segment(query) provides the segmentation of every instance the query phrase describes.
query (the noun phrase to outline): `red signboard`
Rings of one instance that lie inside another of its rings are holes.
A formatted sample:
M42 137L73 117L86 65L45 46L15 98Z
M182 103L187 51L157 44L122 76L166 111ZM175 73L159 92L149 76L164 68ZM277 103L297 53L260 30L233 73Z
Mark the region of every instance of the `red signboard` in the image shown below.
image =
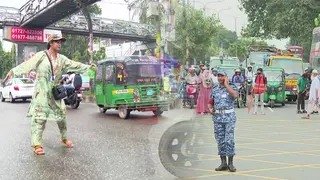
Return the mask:
M39 42L44 42L44 31L43 29L27 28L13 26L12 28L11 26L11 40L18 41Z

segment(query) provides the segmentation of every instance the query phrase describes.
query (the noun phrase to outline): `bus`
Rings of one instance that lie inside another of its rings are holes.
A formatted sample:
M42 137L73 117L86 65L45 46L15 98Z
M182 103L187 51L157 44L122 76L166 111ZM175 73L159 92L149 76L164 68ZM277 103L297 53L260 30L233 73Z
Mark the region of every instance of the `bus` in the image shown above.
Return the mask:
M299 46L288 46L287 50L288 48L288 50L292 50L291 51L294 55L296 57L302 58L304 51L303 47Z
M312 34L312 42L310 51L309 64L313 69L315 69L320 70L320 27L315 27Z

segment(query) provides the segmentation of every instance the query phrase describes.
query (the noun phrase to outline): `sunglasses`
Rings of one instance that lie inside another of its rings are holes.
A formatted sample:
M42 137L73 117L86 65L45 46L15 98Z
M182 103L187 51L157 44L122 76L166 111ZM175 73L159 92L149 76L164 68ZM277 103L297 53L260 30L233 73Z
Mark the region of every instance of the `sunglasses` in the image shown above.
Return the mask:
M54 43L62 44L62 40L53 40Z

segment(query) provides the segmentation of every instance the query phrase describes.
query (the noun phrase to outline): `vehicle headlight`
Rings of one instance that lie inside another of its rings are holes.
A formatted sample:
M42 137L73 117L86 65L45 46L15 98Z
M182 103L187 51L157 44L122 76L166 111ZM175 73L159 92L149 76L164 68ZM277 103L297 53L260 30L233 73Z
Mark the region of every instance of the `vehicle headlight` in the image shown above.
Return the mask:
M281 91L284 89L282 87L278 87L278 90Z
M298 88L293 88L293 91L296 91L297 89Z

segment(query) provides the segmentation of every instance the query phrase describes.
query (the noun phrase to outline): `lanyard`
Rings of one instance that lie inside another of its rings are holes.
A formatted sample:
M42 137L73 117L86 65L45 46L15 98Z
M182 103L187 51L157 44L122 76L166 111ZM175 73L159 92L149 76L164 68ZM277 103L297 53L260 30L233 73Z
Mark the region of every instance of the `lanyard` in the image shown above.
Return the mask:
M52 72L53 70L50 80L52 82L54 82L55 76L54 75L56 72L59 66L58 62L54 68L52 68ZM51 53L48 51L47 51L49 56L49 60L51 64L52 65L53 65L52 62L53 62L51 58ZM57 56L58 58L58 55Z

